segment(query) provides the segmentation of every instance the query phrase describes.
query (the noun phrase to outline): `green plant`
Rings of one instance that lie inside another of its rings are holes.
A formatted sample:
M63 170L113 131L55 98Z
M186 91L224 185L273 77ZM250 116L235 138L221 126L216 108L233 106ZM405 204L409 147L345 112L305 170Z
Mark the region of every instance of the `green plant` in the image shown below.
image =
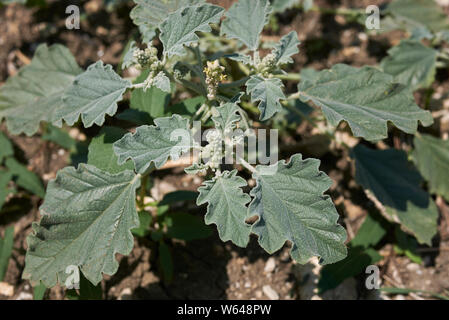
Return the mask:
M133 234L140 237L150 235L157 248L167 282L171 279L171 260L165 240L172 238L188 240L205 237L210 233L192 217L168 211L166 205L192 198L192 193L171 195L159 202L146 203L146 199L152 172L164 167L169 159L176 160L191 150L206 161L196 162L185 171L207 177L195 196L199 205L207 204L206 225L215 224L221 239L246 248L252 233L256 235L261 246L269 253L274 253L290 241L292 259L305 264L312 256L318 256L322 264L334 264L347 256L345 229L337 223L339 216L330 196L324 194L332 185L331 179L318 169L321 161L293 154L288 162L282 160L270 165L251 165L245 156L235 159L242 172L223 163L223 159L239 153L223 151L223 143L237 147L246 145L254 138L253 123L261 122L270 129L277 115L287 111L309 122L323 135L334 140L340 148L351 149L334 133L346 130L341 123L346 122L355 137L374 142L388 137L388 123L418 139L427 139L417 133L418 123L429 127L433 122L432 114L416 105L411 88L393 76L374 67L357 68L341 64L320 72L304 68L300 75L285 72L300 44L296 32L289 32L276 44L260 44L260 35L273 10L268 0L240 0L225 13L223 8L199 0L169 1L139 0L130 15L141 32L145 47L131 41L123 58L121 69L133 67L143 71L136 79L122 78L111 66L98 61L83 71L68 50L61 45L39 46L31 63L0 87L0 119L4 118L11 134L36 134L42 121L60 127L64 123L71 126L78 123L86 128L105 125L106 115L140 125L133 134L116 127L105 126L98 137L91 141L87 164L62 169L48 185L44 202L40 209L43 216L28 239L28 249L23 277L36 284L41 281L47 286L64 285L67 278L66 267L73 265L79 267L84 277L96 286L101 281L103 273L113 275L119 267L114 254L129 254L133 246ZM386 218L398 224L420 242L429 244L436 233L438 212L432 198L421 186L422 178L408 161L406 153L397 149L378 151L359 145L350 151L356 167L356 179ZM379 259L372 249L384 235L381 227L375 240L352 239L350 256L368 256L370 263ZM298 105L312 104L320 108L328 125L323 128ZM447 183L420 169L432 186L430 191L447 195ZM216 129L206 134L206 146L194 138L202 131L195 124L198 119L204 127ZM286 95L283 81L299 81L297 92ZM131 92L130 108L118 114L119 106L126 92ZM181 90L195 97L173 104L170 100ZM248 194L248 173L257 183ZM161 43L158 48L152 41L157 35ZM241 136L231 136L238 129L242 130ZM419 167L432 160L419 160Z

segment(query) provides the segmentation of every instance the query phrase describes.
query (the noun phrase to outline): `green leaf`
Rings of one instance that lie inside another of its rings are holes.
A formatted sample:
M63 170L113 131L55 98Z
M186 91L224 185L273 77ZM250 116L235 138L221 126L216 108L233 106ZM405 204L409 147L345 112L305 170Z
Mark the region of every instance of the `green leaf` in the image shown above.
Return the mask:
M189 214L183 213L172 213L167 216L165 220L168 225L167 231L166 235L171 238L189 241L208 238L212 235L212 231L210 227L206 226L203 221L199 218L195 216Z
M138 48L135 41L131 41L127 46L128 49L123 57L122 64L121 62L121 67L122 69L126 69L130 67L135 64L134 50L138 49Z
M10 156L14 156L14 152L12 144L5 134L2 132L0 132L0 164L2 163L4 159Z
M184 47L192 44L198 41L199 39L196 33L200 31L205 32L210 32L212 28L208 25L212 23L218 24L223 13L224 9L218 6L207 4L186 7L175 12L169 15L167 19L161 24L160 29L161 30L160 39L164 47L164 55L170 57L174 55L182 56L186 54Z
M33 287L33 299L36 300L43 300L46 292L47 290L46 286L42 284L36 285L38 286Z
M442 140L426 134L415 135L414 141L415 149L413 152L413 159L416 164L418 169L422 175L429 184L429 189L431 193L439 194L449 201L449 140Z
M71 137L67 132L48 123L45 133L40 137L44 140L53 142L62 147L68 150L74 150L76 147L76 140Z
M254 103L260 101L258 107L261 112L260 120L263 121L270 119L274 114L282 110L282 107L280 103L280 99L286 99L286 98L282 90L284 86L281 80L276 78L266 79L259 76L253 76L246 82L247 90L247 94L251 94L251 101Z
M260 35L264 27L268 22L268 18L271 11L269 0L240 0L230 8L226 14L226 18L223 22L221 28L221 35L226 35L227 38L236 39L240 41L248 47L248 49L254 51L258 49Z
M397 243L394 247L394 249L397 254L401 254L405 255L412 261L419 264L423 263L422 259L416 249L418 248L418 243L416 239L402 231L398 226L395 230L395 235Z
M336 64L329 70L321 71L315 79L303 81L299 86L301 98L304 102L311 101L321 108L325 116L332 126L336 126L343 120L347 121L355 137L362 137L370 141L383 139L387 137L387 122L390 121L403 131L413 135L417 129L417 122L420 121L425 127L433 124L433 118L429 112L421 109L416 105L411 90L402 85L393 82L393 77L371 67L365 67L360 69L340 64Z
M359 229L355 237L351 240L350 244L354 247L362 247L366 248L370 246L374 246L379 243L380 240L385 236L386 232L386 228L385 224L381 221L377 215L372 214L368 214L365 219L362 225Z
M76 76L82 72L75 60L73 56L67 48L61 45L54 45L48 48L44 43L37 48L34 56L30 64L22 68L16 76L10 77L6 83L0 89L0 122L5 116L9 132L16 134L24 133L30 136L37 132L41 121L52 122L60 120L57 115L59 108L63 106L62 97L63 93L72 83Z
M173 114L177 114L189 116L193 116L201 106L202 104L206 102L206 98L202 96L198 96L196 97L184 100L183 101L172 106L170 106L168 110Z
M78 294L76 290L72 289L66 291L66 297L70 300L101 300L103 295L102 294L102 289L101 284L95 286L91 283L81 274L80 273L79 294Z
M428 194L420 186L422 179L420 175L407 160L407 156L405 152L393 149L381 150L372 150L359 144L352 151L352 156L355 160L356 170L356 181L366 190L368 195L374 202L386 218L401 224L406 231L415 235L420 243L425 243L430 245L433 237L437 232L437 225L438 211L435 204Z
M449 20L443 10L437 5L435 1L423 0L397 0L390 3L385 11L385 12L390 14L397 20L404 24L410 32L414 28L423 26L435 32L449 28Z
M118 159L113 150L113 144L124 136L127 132L126 130L115 127L104 127L102 129L97 137L93 138L89 146L88 160L88 164L92 165L103 171L114 174L127 170L134 170L134 165L130 161L122 165L118 165Z
M171 87L170 80L167 76L163 71L161 71L154 77L152 86L153 86L163 91L163 92L170 93L171 91Z
M14 227L12 226L5 229L4 238L0 238L0 282L3 281L5 275L8 267L10 257L11 257L13 247L14 239Z
M238 106L234 103L226 103L221 106L216 108L219 114L214 115L212 118L217 128L218 129L224 132L228 130L231 131L236 128L236 123L241 120L241 116L237 112L239 111Z
M128 133L121 139L114 144L114 151L119 160L118 164L123 164L127 159L132 159L138 173L144 173L153 162L157 169L162 167L170 156L173 160L177 160L181 154L185 152L190 148L191 136L189 128L189 121L178 115L173 115L172 117L160 118L154 120L156 126L142 126L137 128L135 134Z
M150 232L149 228L152 221L152 217L149 212L145 211L141 211L138 213L139 219L139 227L132 230L133 235L137 236L138 237L144 237L150 233Z
M73 83L66 91L63 98L64 106L56 112L58 118L65 120L70 126L77 122L80 116L83 123L86 128L90 127L94 124L100 126L104 124L106 114L112 116L117 112L117 102L121 100L126 89L131 87L131 82L123 79L117 74L113 70L111 65L106 65L100 60L94 64L90 65L86 71L77 77ZM62 121L55 123L61 127Z
M41 281L48 287L52 287L58 283L63 286L67 277L66 268L71 265L78 266L86 278L95 285L101 281L102 273L112 275L118 270L118 262L114 259L117 253L126 255L131 252L133 245L133 238L130 230L138 226L139 222L135 204L136 190L140 184L139 176L130 171L125 171L116 175L112 175L89 165L80 164L78 168L67 167L59 171L55 180L49 182L46 199L40 209L43 214L42 220L33 226L34 233L27 238L28 248L23 278L28 279L33 283Z
M198 193L193 191L181 190L177 191L176 191L166 194L163 199L159 202L159 206L170 205L174 204L175 203L189 201L194 201L198 197Z
M273 0L271 6L272 4L273 12L276 13L281 13L288 9L292 8L300 3L301 0Z
M168 246L162 241L160 241L159 244L159 262L162 270L164 281L164 282L169 283L172 281L173 277L173 269L174 271L173 260L172 255Z
M303 160L300 154L293 155L288 164L283 160L272 166L257 166L257 171L253 176L258 184L251 191L253 199L249 207L249 216L257 215L260 219L252 226L252 231L259 236L259 243L268 253L272 254L278 250L288 241L292 242L291 257L303 265L313 256L319 256L322 264L334 263L346 257L347 251L344 242L346 238L345 230L337 223L338 214L330 197L322 194L332 185L332 180L325 174L319 171L320 160L310 159Z
M250 226L245 221L247 217L247 209L246 204L250 201L250 197L243 192L241 188L247 186L246 181L237 175L237 170L233 170L232 172L226 171L220 176L216 176L212 180L204 182L202 186L198 189L199 194L197 201L197 205L208 203L205 221L207 225L216 224L221 240L225 242L230 240L239 247L246 247L249 241L249 237L251 230Z
M381 66L385 73L387 73L393 76L395 81L410 86L414 89L425 87L429 87L433 82L435 78L437 57L438 51L423 45L420 41L408 40L403 40L399 45L394 47L388 51L389 55L390 56L381 61Z
M15 182L21 187L28 191L33 193L42 198L44 198L45 194L45 190L39 177L34 173L28 170L26 166L22 165L13 158L8 158L5 162L6 167L8 168L10 173L14 176Z
M152 39L155 35L155 31L168 16L169 14L174 12L181 8L192 5L203 3L206 0L134 0L136 6L130 11L130 16L133 21L139 28L142 32L144 37L148 40Z
M300 45L296 31L291 31L290 33L281 38L280 42L274 46L274 53L276 56L276 60L278 64L284 64L293 63L293 59L291 57L299 52L298 46Z
M10 192L7 187L8 187L9 182L11 181L13 176L11 172L0 170L0 210L5 202L6 198Z

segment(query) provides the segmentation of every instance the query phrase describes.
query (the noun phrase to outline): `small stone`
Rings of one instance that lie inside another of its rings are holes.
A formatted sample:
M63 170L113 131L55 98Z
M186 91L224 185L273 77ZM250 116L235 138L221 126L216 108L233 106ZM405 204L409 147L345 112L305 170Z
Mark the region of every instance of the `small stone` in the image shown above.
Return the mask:
M17 298L16 300L33 300L33 295L31 293L25 292L21 292Z
M244 287L247 288L251 288L251 283L252 282L248 281L246 283L245 281Z
M276 264L276 262L274 258L272 257L270 257L267 261L264 268L264 272L267 273L271 273L275 270Z
M260 299L261 297L262 299L263 294L262 291L258 290L255 292L256 298Z
M132 298L132 292L131 288L127 288L123 289L118 298L118 300L131 300Z
M263 291L266 296L271 300L279 300L279 296L277 292L268 285L264 285L266 286L263 286Z
M420 265L416 263L411 263L407 265L406 269L409 271L413 271L417 272L420 268Z
M5 282L0 282L0 295L7 296L5 297L9 297L13 296L14 292L14 287L11 285Z

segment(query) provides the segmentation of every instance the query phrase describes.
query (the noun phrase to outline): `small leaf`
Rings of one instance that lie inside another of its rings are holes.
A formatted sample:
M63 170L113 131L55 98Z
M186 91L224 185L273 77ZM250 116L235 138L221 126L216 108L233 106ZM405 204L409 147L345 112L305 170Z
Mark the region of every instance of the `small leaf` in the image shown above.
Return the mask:
M175 12L169 15L167 19L161 24L160 29L161 30L160 39L164 47L164 55L170 57L174 55L182 56L186 54L184 47L192 44L198 41L199 39L196 33L200 31L205 32L210 32L212 28L208 25L212 23L218 24L223 13L224 9L218 6L207 4L186 7Z
M114 72L111 65L106 65L100 60L94 64L90 65L87 70L76 78L74 82L66 91L63 98L64 106L55 112L57 117L66 121L69 125L73 125L78 120L80 116L83 123L86 128L91 127L94 123L100 126L104 124L106 114L112 116L117 112L117 102L121 100L123 95L127 88L131 87L130 81L122 79L119 75ZM56 125L61 126L63 121L57 121Z
M216 125L217 129L221 130L224 132L227 130L231 131L236 128L236 123L241 120L241 116L237 113L239 109L235 103L226 103L221 106L216 108L218 114L212 117L212 119Z
M88 280L95 285L101 281L103 273L112 275L118 270L118 263L115 259L116 252L125 255L131 252L133 245L133 238L130 230L138 226L138 216L136 210L136 190L140 184L139 176L130 171L125 171L115 176L89 165L80 164L78 169L67 167L59 171L55 180L49 182L46 199L40 209L43 217L39 224L33 225L34 233L27 238L28 248L25 262L24 279L28 279L34 283L41 281L48 287L54 286L58 283L63 286L68 276L65 272L67 267L72 265L77 266Z
M247 90L247 94L251 94L251 100L254 104L255 102L260 101L258 108L261 111L260 120L263 121L270 119L275 113L281 111L282 109L280 102L281 99L286 99L286 98L282 90L284 86L281 80L276 78L267 79L257 76L253 76L246 82Z
M143 173L149 168L152 163L158 168L162 167L170 156L173 160L177 160L181 154L185 152L190 148L191 136L189 128L189 121L178 115L174 115L169 118L159 118L154 121L157 126L142 126L137 128L135 134L128 133L121 139L114 144L114 151L119 160L118 164L123 164L127 159L132 159L138 173Z
M247 186L246 181L242 178L237 176L237 170L233 170L232 172L226 171L220 176L215 177L209 181L205 181L203 185L198 189L199 194L197 201L197 205L208 203L205 221L207 225L216 224L221 240L225 242L230 240L239 247L246 247L249 241L249 237L251 230L250 226L245 222L247 215L247 211L246 204L250 201L250 197L243 192L241 188Z
M138 213L139 219L139 227L132 230L133 235L137 236L138 237L143 237L147 236L150 232L149 228L152 221L152 217L149 212L145 211L141 211Z
M432 48L426 47L419 41L407 40L403 40L399 45L394 47L388 51L389 55L390 56L381 61L381 66L385 73L387 73L393 76L395 81L410 86L414 89L430 86L433 82L435 77L438 51Z
M438 211L435 204L428 194L420 186L422 179L420 175L411 165L407 160L407 156L405 152L393 149L381 150L372 150L359 144L352 152L356 167L356 181L365 189L369 191L367 194L374 202L386 218L401 224L404 229L416 236L420 243L425 243L430 245L433 237L437 232L437 225Z
M415 150L413 152L413 159L423 177L428 181L430 192L438 194L442 196L449 202L449 140L442 140L426 134L421 134L414 137Z
M8 267L10 257L11 257L13 247L14 239L14 227L12 226L5 229L4 238L0 238L0 282L3 281L5 275Z
M163 92L170 93L171 91L171 87L170 80L165 73L161 71L162 72L159 72L153 80L153 86L163 91Z
M234 54L230 54L224 55L224 57L238 62L242 62L243 64L250 65L252 62L252 58L249 56L244 54L238 53L232 53Z
M293 63L293 59L291 57L299 52L298 46L300 45L296 31L293 31L281 38L280 42L274 46L274 53L276 56L276 60L278 64L284 64Z
M15 182L21 187L28 191L33 193L42 198L44 198L45 194L45 190L39 177L34 173L30 171L23 165L18 162L13 158L8 158L5 162L6 167L8 168L10 173L14 176Z
M392 76L385 74L380 71L370 67L365 67L360 69L340 64L336 64L329 70L321 71L314 80L300 82L299 89L301 98L304 102L311 101L321 108L325 116L332 126L336 126L343 120L347 121L356 137L362 137L370 141L379 140L387 137L387 122L390 121L403 131L410 134L416 133L418 120L425 126L429 126L434 122L430 112L420 109L415 102L411 90L402 85L393 82Z
M126 69L130 67L134 64L135 64L134 51L138 48L135 41L131 41L128 45L128 49L126 53L123 58L123 60L121 64L121 68L124 69Z
M92 165L103 171L113 174L119 173L126 170L133 170L134 166L132 162L128 162L123 165L118 165L118 159L113 150L113 144L127 133L127 131L123 129L115 127L104 127L102 129L97 137L93 138L89 146L88 160L88 164Z
M6 158L14 155L14 152L12 144L5 134L2 132L0 132L0 166L3 161Z
M357 232L356 236L351 240L350 244L354 247L361 247L366 248L370 246L374 246L378 244L383 237L385 236L386 232L386 227L384 222L385 220L381 221L379 215L375 215L371 213L366 216L366 217L362 225Z
M226 18L223 22L221 28L221 35L226 35L227 38L235 39L239 40L249 48L247 49L254 51L258 49L260 35L265 25L267 24L269 15L271 12L270 4L268 0L239 0L230 8L226 14Z
M173 268L174 270L173 262L173 258L169 248L163 241L159 241L159 262L162 270L164 282L166 283L170 283L172 281L173 277Z
M189 214L183 213L171 213L166 219L170 221L170 225L167 228L167 233L166 235L170 238L178 239L186 241L190 241L200 239L204 239L209 237L212 235L212 231L210 227L205 225L203 221L199 218L195 216Z
M249 207L249 216L255 215L259 217L258 221L252 226L252 231L259 236L259 243L268 253L272 254L281 248L287 240L293 244L290 254L298 263L305 264L312 256L319 256L322 264L334 263L346 257L347 251L344 242L346 238L345 230L337 223L338 214L329 196L322 194L331 187L332 182L330 178L318 169L321 161L314 159L303 160L300 154L293 155L288 164L283 160L272 166L257 166L257 171L253 176L258 184L251 191L252 201Z
M57 110L63 106L62 97L63 93L72 83L76 76L82 72L75 60L73 56L67 48L61 45L55 45L47 47L44 43L37 48L34 56L30 64L22 68L17 75L9 78L5 85L0 88L0 122L5 116L9 132L16 134L24 133L29 136L35 134L39 128L40 122L44 121L49 122L58 121Z

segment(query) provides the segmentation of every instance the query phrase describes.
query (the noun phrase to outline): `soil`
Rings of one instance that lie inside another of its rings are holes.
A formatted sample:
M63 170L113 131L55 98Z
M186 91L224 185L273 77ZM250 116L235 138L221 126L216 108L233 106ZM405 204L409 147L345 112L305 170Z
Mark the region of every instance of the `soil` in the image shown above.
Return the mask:
M120 268L114 276L105 276L102 284L104 299L274 299L355 299L374 298L362 288L363 279L349 279L337 288L320 297L316 292L316 276L318 268L313 261L301 268L290 260L287 246L271 257L259 247L256 238L252 238L248 248L241 249L229 243L222 243L215 229L211 239L187 242L173 241L170 248L174 259L174 279L168 283L163 280L158 266L151 257L151 243L145 239L135 240L135 247L128 257L119 257ZM30 8L19 5L10 5L0 9L0 84L28 62L39 43L62 43L68 47L82 68L99 59L114 65L118 63L126 42L136 31L128 16L131 5L126 4L111 12L105 10L99 1L48 1L48 6L41 8ZM293 73L305 67L325 69L339 62L355 66L374 65L387 54L387 50L404 36L400 31L381 35L365 35L363 27L340 16L324 15L314 12L303 13L292 9L278 16L279 31L266 30L264 36L274 40L292 30L297 30L302 43L300 54L294 57ZM384 258L380 265L384 284L443 293L449 286L449 214L442 214L440 221L440 232L432 247L421 247L424 265L413 264L408 258L396 254L388 243L379 248ZM329 174L335 182L329 193L336 204L350 238L354 235L369 210L373 210L374 206L352 179L352 167L345 152L331 149L328 143L318 143L319 148L311 148L307 139L313 135L313 128L302 124L297 131L292 146L308 157L315 156L322 160L321 170ZM0 295L0 299L29 299L32 289L27 281L21 279L24 263L25 238L31 231L31 223L39 220L38 208L42 201L35 196L27 197L21 191L6 205L9 211L0 215L0 235L10 224L15 226L14 252L4 282L15 287L12 296ZM35 137L11 136L20 159L46 183L53 178L58 170L69 164L70 154L53 143L39 140L39 132ZM201 179L188 177L179 168L161 171L157 175L152 192L153 197L158 198L171 190L194 189L201 184ZM442 109L449 88L448 72L440 72L435 83L430 109ZM70 4L78 4L87 15L82 21L80 30L66 30L65 25L65 7ZM371 4L383 5L389 1L375 0L314 0L319 7L354 7L363 8ZM52 299L64 299L64 291L57 287L48 291L46 297ZM184 204L183 209L199 216L204 216L204 208ZM382 295L383 299L418 299L420 296ZM92 137L98 130L82 130L74 134L79 137ZM227 8L235 1L231 0L210 0ZM440 201L439 206L442 212L448 212L446 203ZM394 146L398 141L388 138L384 143ZM423 94L418 91L416 98L421 101ZM288 88L294 90L293 82ZM350 143L351 137L344 137ZM6 132L3 124L0 129Z

